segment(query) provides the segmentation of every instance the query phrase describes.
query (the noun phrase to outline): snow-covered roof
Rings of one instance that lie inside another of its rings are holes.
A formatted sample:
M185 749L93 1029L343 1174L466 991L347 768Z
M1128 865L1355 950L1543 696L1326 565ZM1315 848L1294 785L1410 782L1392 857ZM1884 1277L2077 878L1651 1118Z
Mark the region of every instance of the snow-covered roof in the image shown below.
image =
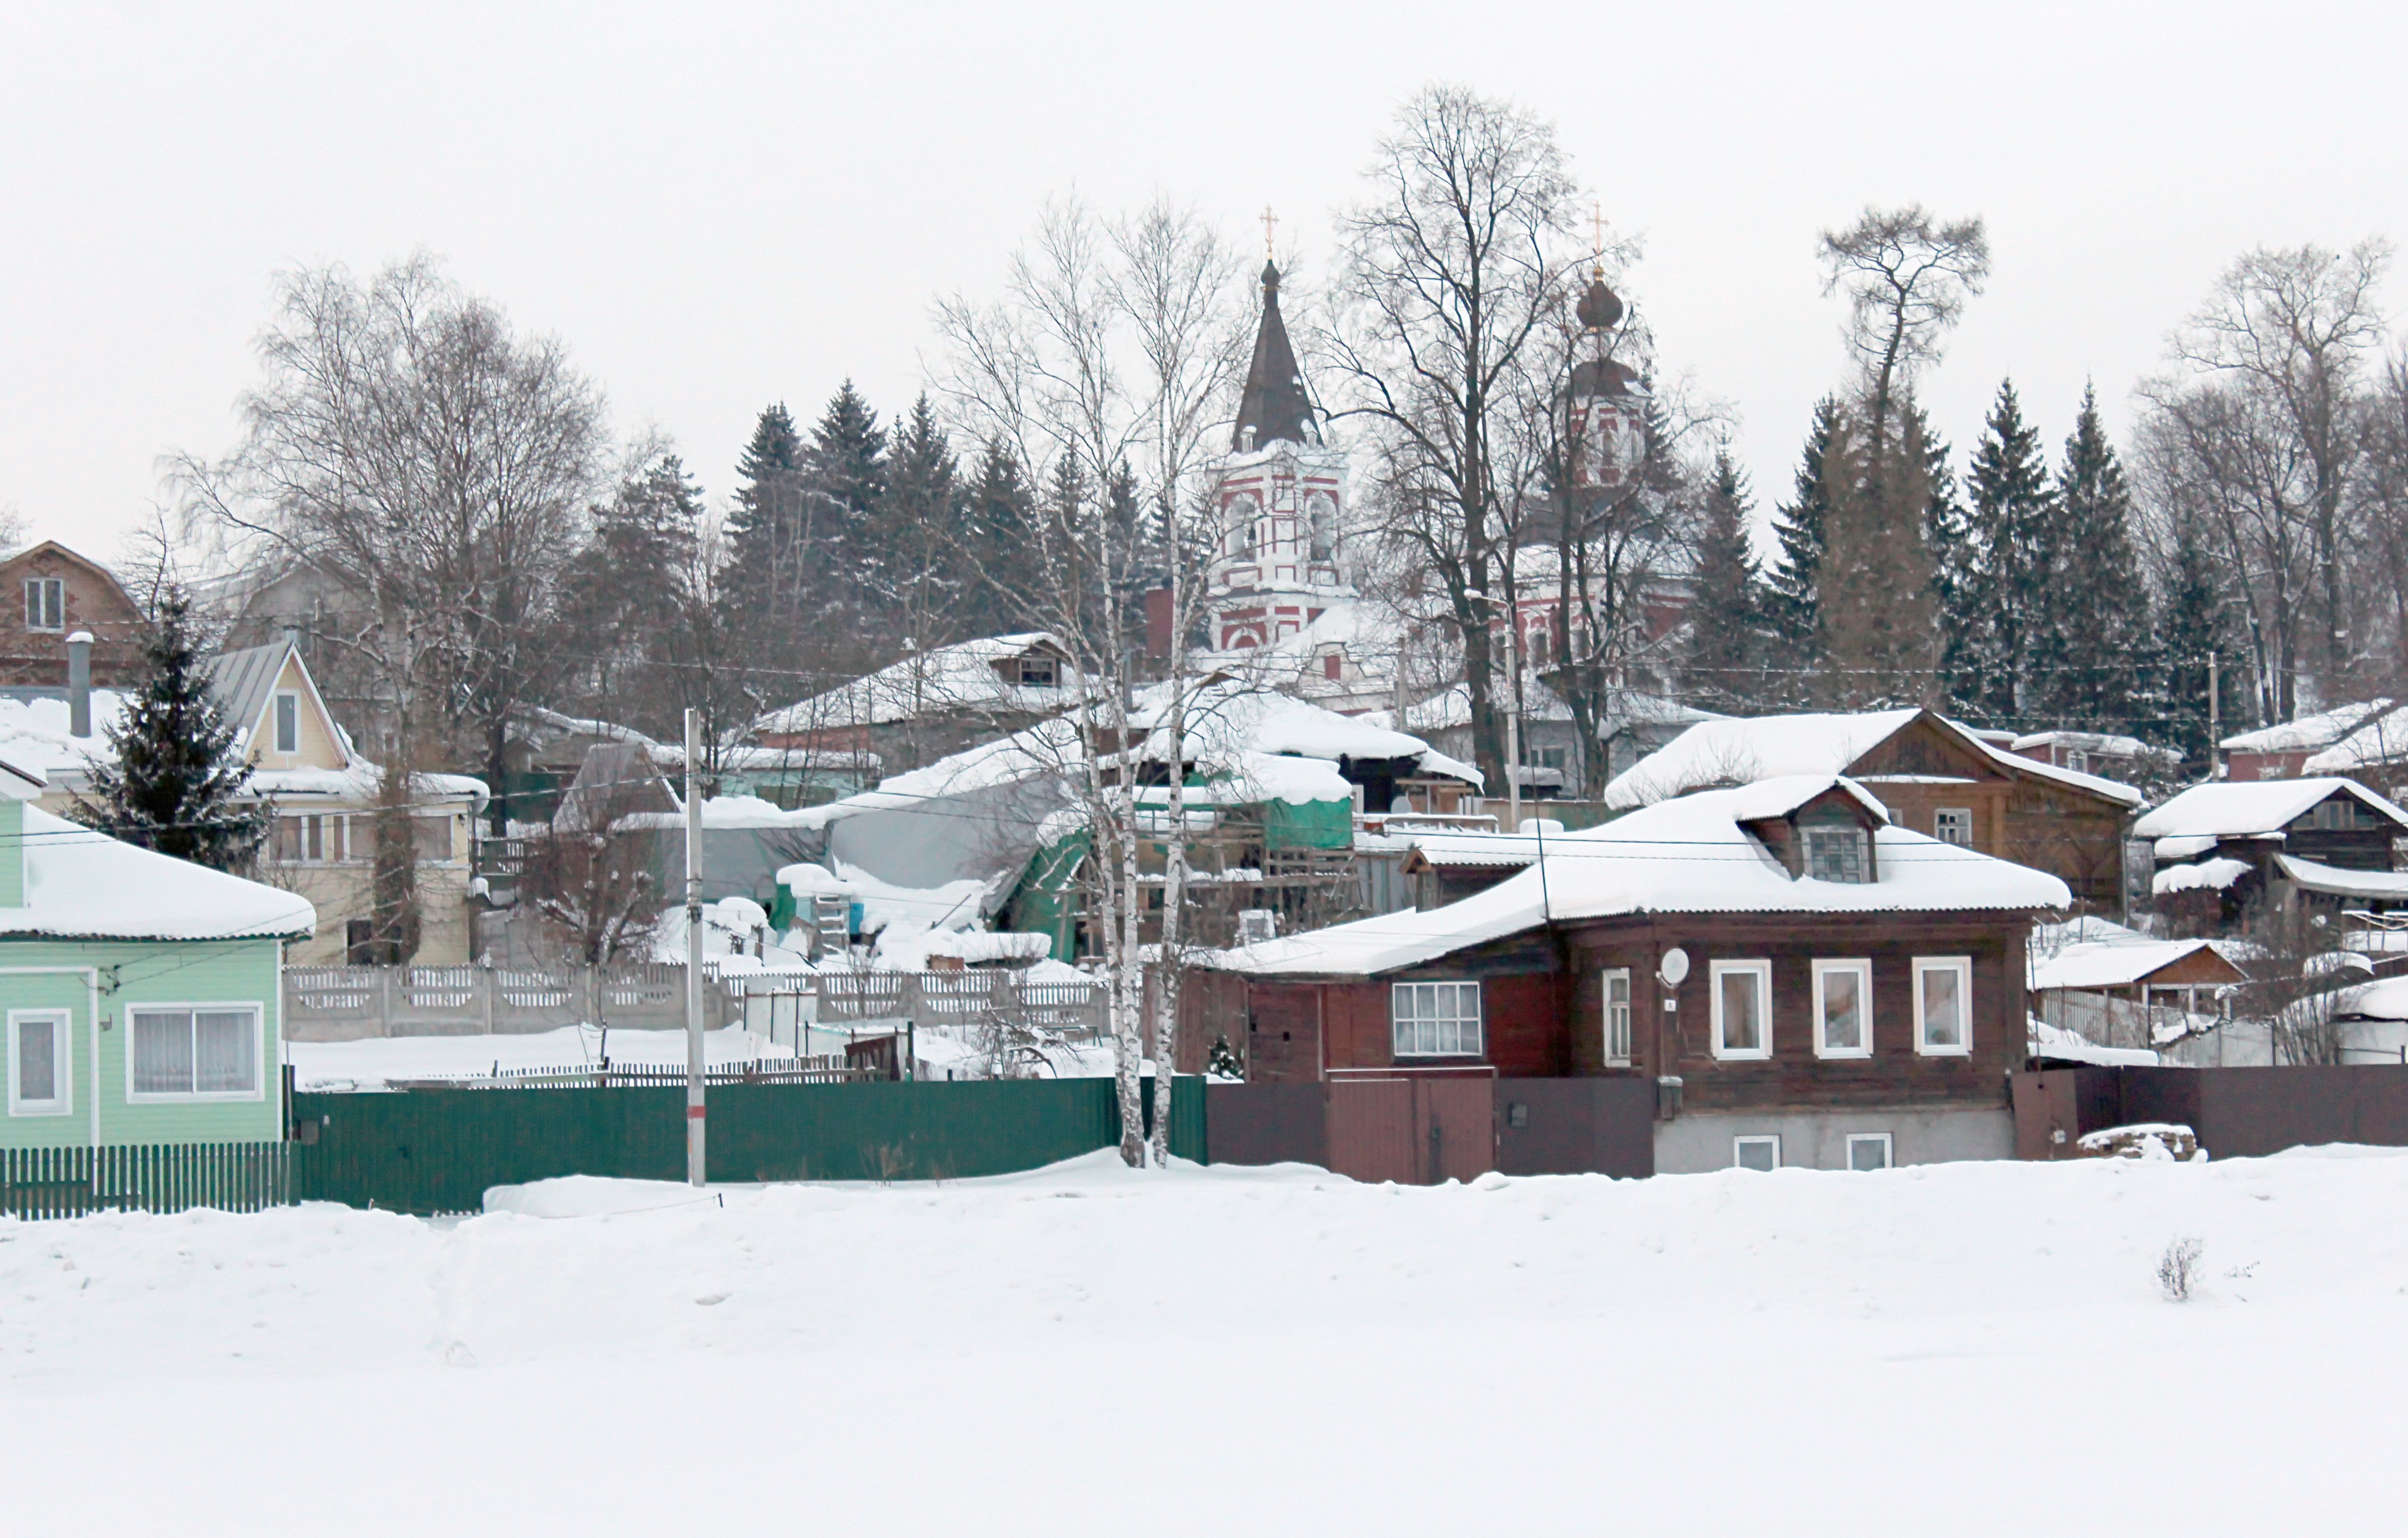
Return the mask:
M2255 868L2247 862L2237 859L2223 858L2191 864L2172 865L2156 871L2152 880L2152 895L2163 896L2187 890L2225 890Z
M2408 975L2382 979L2343 990L2336 1001L2336 1019L2408 1020Z
M1207 764L1234 763L1241 753L1286 755L1328 761L1401 759L1413 760L1421 773L1453 776L1478 786L1482 777L1475 768L1437 751L1423 738L1348 717L1258 686L1231 682L1208 686L1190 696L1184 714L1187 758ZM1142 751L1148 759L1159 761L1168 754L1168 709L1148 698L1132 723L1152 732Z
M1882 825L1875 833L1879 881L1855 884L1793 877L1742 824L1775 801L1801 805L1835 783L1828 776L1676 797L1604 825L1547 839L1545 858L1487 890L1431 911L1385 915L1223 952L1211 963L1223 969L1263 975L1369 975L1409 967L1552 922L1663 913L1849 915L1912 912L2036 911L2069 906L2071 892L2058 878L1893 826Z
M2300 887L2327 895L2367 901L2408 902L2408 873L2366 871L2347 869L2286 854L2277 854L2275 862L2282 872Z
M2303 772L2310 774L2347 774L2360 769L2399 763L2408 757L2408 705L2375 713L2344 737L2303 761Z
M876 789L795 813L789 826L819 827L870 811L919 811L930 803L1075 771L1081 762L1084 739L1075 720L1058 716L1012 733L973 747L914 770L883 778Z
M272 800L322 797L358 805L372 802L378 794L385 773L380 766L356 758L344 769L257 769L249 781L249 794L258 799ZM491 797L485 781L471 776L422 772L411 776L412 796L423 800L468 800L480 809Z
M22 761L5 748L0 748L0 798L21 800L30 799L48 788L48 773L29 757Z
M1856 762L1926 713L1917 708L1859 713L1813 713L1708 720L1696 724L1607 784L1603 798L1610 806L1634 808L1700 790L1782 776L1808 774L1842 775ZM2036 777L2076 788L2128 805L2138 805L2143 798L2135 788L2022 757L1985 740L1962 724L1933 716L1942 729L1955 734L1970 753L2010 776Z
M862 678L761 716L752 725L756 733L802 733L847 726L884 724L961 710L986 709L1043 714L1059 710L1077 700L1076 675L1054 635L1040 632L981 638L914 653ZM1005 679L995 664L1039 649L1056 659L1057 685L1051 687L1024 686Z
M2265 753L2320 749L2337 742L2376 713L2388 709L2392 703L2387 697L2350 704L2281 723L2224 737L2219 745L2227 750Z
M2174 749L2153 747L2128 735L2062 730L2052 730L2016 736L2008 747L2019 754L2035 748L2060 748L2102 756L2131 759L2147 759L2163 762L2179 763L2182 755Z
M1538 859L1542 842L1562 835L1513 834L1464 832L1415 833L1400 842L1430 866L1444 868L1498 868L1528 866Z
M2115 1048L2098 1046L2074 1031L2053 1026L2034 1016L2028 1017L2029 1032L2028 1049L2031 1056L2101 1066L2157 1066L2159 1061L2155 1051L2138 1048Z
M2348 779L2331 776L2286 780L2220 781L2187 789L2141 817L2132 827L2135 838L2192 837L2250 837L2279 833L2292 821L2336 793L2350 795L2401 827L2408 827L2408 814L2386 799Z
M305 938L316 929L316 911L308 900L291 892L141 848L27 805L23 809L24 906L0 909L0 933L85 939L200 940L265 937Z
M2155 940L2144 938L2078 943L2066 946L2052 956L2033 959L2029 985L2035 990L2097 990L2132 986L2200 952L2207 951L2232 972L2231 982L2243 981L2242 975L2205 940Z

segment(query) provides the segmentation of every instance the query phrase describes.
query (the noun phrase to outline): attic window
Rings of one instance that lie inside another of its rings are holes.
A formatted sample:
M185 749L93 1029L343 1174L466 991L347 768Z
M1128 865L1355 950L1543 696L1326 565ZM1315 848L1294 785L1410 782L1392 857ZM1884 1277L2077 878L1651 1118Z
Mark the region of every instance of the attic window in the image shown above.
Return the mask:
M24 583L26 629L36 631L59 631L64 629L64 579L56 577L28 578Z
M278 692L274 699L273 752L284 755L298 753L298 697L294 692Z
M1865 833L1856 826L1825 826L1803 829L1808 876L1815 879L1840 883L1863 884L1869 879Z
M1024 656L1018 660L1017 682L1021 687L1054 688L1058 685L1058 674L1054 660L1049 657L1036 656Z
M2354 799L2344 796L2337 796L2312 808L2310 812L2293 824L2296 829L2322 831L2358 831L2374 828L2378 825L2374 812Z

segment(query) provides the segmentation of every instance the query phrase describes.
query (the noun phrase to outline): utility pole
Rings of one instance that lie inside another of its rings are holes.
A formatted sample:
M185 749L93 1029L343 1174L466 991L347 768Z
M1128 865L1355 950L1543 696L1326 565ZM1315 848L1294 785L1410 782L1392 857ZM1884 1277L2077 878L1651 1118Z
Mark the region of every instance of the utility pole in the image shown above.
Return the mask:
M706 1183L706 1113L704 1080L705 1048L703 1028L703 934L700 866L702 822L697 762L700 756L700 714L691 706L684 711L684 779L686 949L685 992L687 1047L686 1145L688 1182L698 1189Z
M2213 646L2208 656L2209 730L2209 781L2213 783L2223 776L2220 757L2220 691L2218 680L2218 651Z
M1516 586L1509 604L1508 654L1512 676L1506 705L1507 777L1509 825L1505 832L1517 834L1519 830L1521 799L1519 786L1520 756L1519 722L1521 690L1521 664L1518 614L1518 590Z

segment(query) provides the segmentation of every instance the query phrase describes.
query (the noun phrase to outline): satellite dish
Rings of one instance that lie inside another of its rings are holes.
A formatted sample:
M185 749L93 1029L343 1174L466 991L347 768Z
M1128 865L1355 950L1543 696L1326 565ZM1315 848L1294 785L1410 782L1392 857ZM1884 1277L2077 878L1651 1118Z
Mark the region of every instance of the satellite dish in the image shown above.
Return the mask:
M1684 949L1675 947L1666 951L1659 961L1659 978L1666 987L1678 988L1689 975L1690 961Z

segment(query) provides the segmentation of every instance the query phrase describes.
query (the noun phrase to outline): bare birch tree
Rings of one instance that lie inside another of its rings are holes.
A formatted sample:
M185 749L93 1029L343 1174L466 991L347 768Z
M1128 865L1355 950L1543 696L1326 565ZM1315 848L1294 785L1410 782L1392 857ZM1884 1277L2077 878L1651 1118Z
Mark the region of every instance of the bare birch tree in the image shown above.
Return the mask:
M1073 202L1048 206L1031 245L1013 258L1003 299L982 306L958 297L939 304L937 317L952 347L942 394L967 436L1005 447L1021 464L1048 469L1028 526L1028 546L996 587L1032 625L1053 632L1074 662L1077 732L1024 733L1024 741L1069 747L1073 761L1051 766L1068 783L1092 841L1085 879L1107 977L1125 1161L1145 1162L1140 1069L1146 1044L1141 850L1149 841L1165 845L1165 961L1153 1027L1157 1075L1156 1156L1167 1159L1177 1016L1176 916L1184 903L1184 821L1181 792L1186 684L1177 645L1202 593L1194 575L1209 431L1226 394L1235 355L1234 263L1221 241L1191 213L1160 201L1130 219L1108 223ZM1159 713L1137 709L1147 588L1170 587L1175 625ZM1140 782L1156 756L1167 758L1170 816L1157 822L1140 816ZM1157 713L1166 740L1152 741Z

